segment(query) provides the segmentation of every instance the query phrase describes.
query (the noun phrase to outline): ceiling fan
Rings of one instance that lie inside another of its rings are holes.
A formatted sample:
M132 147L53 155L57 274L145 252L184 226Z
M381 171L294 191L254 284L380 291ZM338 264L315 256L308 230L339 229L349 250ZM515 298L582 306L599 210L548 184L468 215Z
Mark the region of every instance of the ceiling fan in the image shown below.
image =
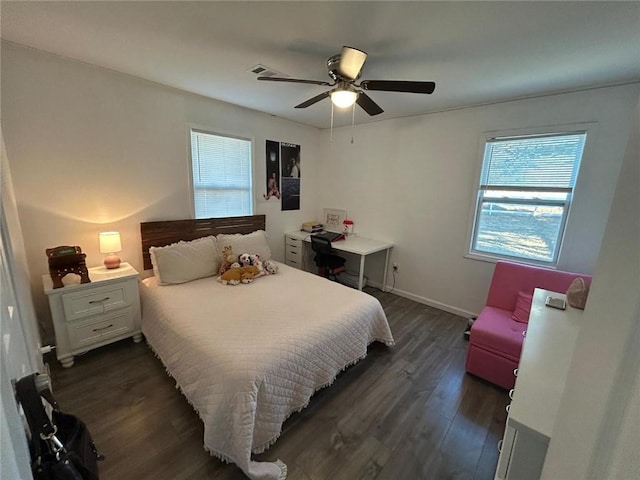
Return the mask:
M376 91L401 92L428 94L432 94L435 88L435 83L426 81L365 80L355 83L361 77L361 71L367 57L367 53L355 48L344 46L341 53L331 56L327 61L328 74L334 82L276 77L258 77L258 80L309 84L332 87L336 87L294 106L297 108L306 108L330 96L334 105L338 107L349 107L356 103L371 116L377 115L383 112L382 108L361 90Z

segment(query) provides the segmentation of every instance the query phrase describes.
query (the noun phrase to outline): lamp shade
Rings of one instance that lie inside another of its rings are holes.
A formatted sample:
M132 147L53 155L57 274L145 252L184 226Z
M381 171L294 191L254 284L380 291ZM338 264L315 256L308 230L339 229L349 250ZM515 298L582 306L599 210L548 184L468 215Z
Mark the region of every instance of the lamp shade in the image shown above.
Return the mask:
M119 232L110 231L108 232L102 232L99 234L100 252L107 254L104 260L104 264L107 269L112 269L119 268L121 262L119 257L115 255L115 252L121 251L121 241Z
M102 232L99 234L100 248L100 253L113 253L118 252L122 250L121 245L121 241L119 232L111 231L109 232Z
M339 66L340 74L349 78L354 79L358 78L361 70L367 58L367 54L360 50L350 47L343 47Z
M336 107L343 108L349 107L353 105L356 101L358 94L356 91L350 90L336 90L331 93L331 101Z

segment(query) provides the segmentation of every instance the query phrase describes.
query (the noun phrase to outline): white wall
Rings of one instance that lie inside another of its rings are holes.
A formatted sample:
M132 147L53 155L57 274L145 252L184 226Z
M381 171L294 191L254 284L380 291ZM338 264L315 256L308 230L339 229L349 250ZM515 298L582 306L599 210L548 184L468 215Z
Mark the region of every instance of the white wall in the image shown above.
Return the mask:
M45 248L63 244L80 244L87 253L89 265L101 264L96 233L110 228L121 231L123 238L122 258L140 268L139 221L190 217L186 124L193 123L228 132L254 136L256 148L256 182L264 178L264 139L275 139L302 145L302 211L282 213L276 201L257 203L257 213L266 213L268 230L276 258L283 259L282 232L297 228L302 221L320 217L322 207L346 208L360 234L396 242L391 258L400 264L394 292L461 314L477 313L485 301L493 264L464 257L477 174L481 161L482 132L584 122L598 122L595 134L588 141L560 261L560 269L593 273L627 138L638 84L505 103L337 129L329 142L330 132L301 126L281 119L24 48L2 44L2 110L8 154L14 170L16 194L23 226L35 301L40 317L49 316L39 277L46 272ZM366 262L372 280L380 279L381 257ZM381 94L380 103L393 102L393 96Z
M346 208L360 235L395 241L392 257L400 266L396 281L396 293L443 308L460 312L478 312L484 303L494 264L465 258L477 175L482 161L482 132L597 121L595 132L588 139L559 263L561 269L591 274L595 266L629 131L629 124L638 90L636 85L597 89L589 91L524 100L350 127L334 129L330 144L330 131L323 131L323 153L321 157L319 206ZM378 99L382 106L392 104L393 96L387 95Z
M191 218L187 124L195 124L221 132L248 136L254 138L256 213L267 214L267 229L275 259L283 259L283 232L295 228L314 215L309 211L315 204L319 130L253 111L33 50L2 43L2 120L8 157L13 171L15 190L32 280L33 297L40 318L51 319L41 285L41 275L47 273L46 248L62 245L80 245L87 256L88 266L100 265L103 261L98 246L98 232L106 230L121 231L123 247L120 257L142 271L139 223L145 221ZM277 200L263 201L260 196L264 191L266 139L301 144L301 210L282 212Z
M542 478L551 480L569 478L573 479L640 478L640 463L637 450L640 440L640 430L637 422L640 417L640 349L640 158L640 104L636 95L636 111L625 159L619 179L594 277L558 415L558 421L553 431Z
M588 454L570 434L573 428L581 428L593 442L598 438L603 406L607 404L608 387L626 349L620 338L633 324L633 305L637 316L637 283L626 283L630 290L607 287L620 284L620 274L633 280L631 266L638 257L637 226L638 196L637 146L617 184L639 86L616 87L513 102L364 125L353 128L354 144L350 127L333 130L333 142L329 143L330 134L255 112L20 47L2 44L2 121L23 232L34 299L41 319L49 316L39 277L47 271L44 248L64 244L80 244L88 255L89 265L101 264L97 233L108 228L122 231L124 251L120 255L140 269L139 225L140 221L190 217L186 124L193 123L225 132L252 136L255 140L256 182L264 178L264 139L272 139L302 144L302 211L282 213L276 203L257 202L257 213L265 213L275 257L282 259L282 233L320 214L322 207L347 208L359 234L396 241L392 258L401 264L395 288L398 293L456 311L477 312L484 302L493 265L464 258L475 181L481 159L479 142L482 132L580 122L598 122L597 134L589 143L578 185L559 267L587 273L593 273L616 185L623 192L616 201L586 314L588 326L583 333L563 405L569 424L559 426L557 439L565 438L564 446L551 445L548 469L561 466L566 454L586 468ZM601 362L602 341L614 331L609 362ZM596 423L579 423L591 416L593 399ZM635 237L624 237L629 224L635 229ZM393 96L383 95L379 102L393 102Z

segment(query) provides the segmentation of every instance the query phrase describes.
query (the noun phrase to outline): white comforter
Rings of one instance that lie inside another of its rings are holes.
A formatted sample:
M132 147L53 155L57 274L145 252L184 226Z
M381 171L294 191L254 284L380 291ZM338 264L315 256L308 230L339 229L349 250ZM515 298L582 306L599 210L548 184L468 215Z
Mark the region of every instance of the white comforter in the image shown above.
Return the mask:
M280 435L282 424L289 415L305 407L315 391L332 383L339 372L365 356L368 344L376 340L392 346L393 340L382 306L374 297L316 276L279 264L279 274L259 278L250 284L226 287L211 277L180 285L157 286L153 277L143 280L142 330L148 341L204 423L204 444L206 449L223 460L235 463L252 479L281 479L286 477L286 465L279 461L272 463L251 461L251 454L265 451Z

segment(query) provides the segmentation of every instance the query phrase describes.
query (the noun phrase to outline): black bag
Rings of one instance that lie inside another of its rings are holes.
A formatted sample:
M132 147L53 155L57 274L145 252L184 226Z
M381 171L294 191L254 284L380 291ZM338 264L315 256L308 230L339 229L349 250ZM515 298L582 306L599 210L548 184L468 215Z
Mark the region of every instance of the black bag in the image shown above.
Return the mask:
M49 388L41 389L39 393L35 382L38 374L33 374L19 380L16 385L17 397L24 411L31 434L30 446L32 463L32 470L35 480L99 480L97 461L105 458L97 452L95 445L85 424L76 416L61 412ZM41 399L43 397L53 408L51 419L47 414Z

